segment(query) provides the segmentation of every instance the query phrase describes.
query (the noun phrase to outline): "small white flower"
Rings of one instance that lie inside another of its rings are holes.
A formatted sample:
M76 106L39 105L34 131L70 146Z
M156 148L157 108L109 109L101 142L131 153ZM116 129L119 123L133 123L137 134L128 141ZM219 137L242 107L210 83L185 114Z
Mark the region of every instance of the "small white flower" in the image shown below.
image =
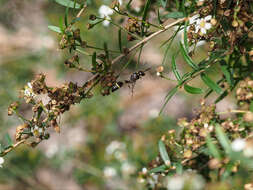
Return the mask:
M159 110L155 109L151 109L149 112L149 116L152 118L157 118L159 115Z
M142 172L143 174L147 174L148 171L146 167L144 167L143 169L142 167Z
M119 4L122 5L123 3L123 1L122 0L118 0Z
M212 26L212 25L209 21L213 18L211 17L213 16L209 15L204 18L197 19L196 24L196 31L194 32L199 32L200 30L200 34L205 34L207 33L207 29L208 31Z
M246 144L245 140L243 139L236 139L231 143L231 147L233 151L237 152L241 151L245 148Z
M32 98L36 96L35 95L33 91L32 86L30 82L29 81L25 87L24 91L24 95L27 97L28 97Z
M112 154L117 150L121 150L126 148L126 145L124 143L117 141L112 141L106 148L106 153L110 155Z
M4 158L2 157L0 157L0 165L1 169L4 162Z
M207 129L209 125L207 124L209 123L205 123L204 126L205 129Z
M184 186L184 178L181 176L173 176L175 177L171 177L168 179L167 188L169 190L182 190Z
M161 72L157 72L156 74L157 76L161 76Z
M116 172L115 168L111 167L105 167L104 170L104 176L107 178L112 178L116 176L117 174L117 170Z
M110 15L112 15L114 13L113 9L112 9L109 7L105 5L102 5L99 9L98 11L100 16L101 17L107 19L103 21L103 25L106 26L108 26L110 23L111 18Z
M121 167L122 173L125 175L130 175L134 173L136 169L135 166L128 162L124 162Z
M189 24L191 24L196 23L197 19L201 16L198 14L195 15L189 18Z

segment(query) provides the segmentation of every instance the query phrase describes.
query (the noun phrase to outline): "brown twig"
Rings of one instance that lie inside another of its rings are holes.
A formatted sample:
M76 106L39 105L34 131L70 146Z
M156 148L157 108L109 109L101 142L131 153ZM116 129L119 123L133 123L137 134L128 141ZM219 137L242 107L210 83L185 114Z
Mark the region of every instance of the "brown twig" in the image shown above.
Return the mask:
M22 144L27 140L25 139L24 139L20 141L10 147L2 152L1 155L4 156L5 155L17 147Z

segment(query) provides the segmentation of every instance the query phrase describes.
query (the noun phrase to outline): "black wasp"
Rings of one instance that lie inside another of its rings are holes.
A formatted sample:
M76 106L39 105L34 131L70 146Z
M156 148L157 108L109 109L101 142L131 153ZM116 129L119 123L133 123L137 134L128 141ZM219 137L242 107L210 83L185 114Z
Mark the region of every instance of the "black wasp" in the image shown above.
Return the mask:
M119 81L120 82L116 82L111 88L112 93L113 92L117 90L123 86L123 82Z
M143 71L140 71L132 73L129 80L124 80L126 81L124 82L129 84L129 88L131 84L132 92L133 95L133 91L136 81L142 77L145 76L145 72L151 69L152 68L149 68Z

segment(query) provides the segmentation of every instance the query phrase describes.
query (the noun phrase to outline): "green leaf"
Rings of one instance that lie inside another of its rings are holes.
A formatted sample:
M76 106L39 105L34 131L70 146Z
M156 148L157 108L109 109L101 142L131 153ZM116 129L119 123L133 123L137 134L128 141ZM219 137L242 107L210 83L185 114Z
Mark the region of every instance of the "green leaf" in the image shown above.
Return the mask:
M13 144L13 142L11 138L8 133L6 135L5 133L5 138L7 142L7 146L12 146Z
M163 8L165 8L167 4L167 1L169 0L160 0L160 2Z
M95 70L97 64L96 59L96 52L94 52L92 56L92 65Z
M184 16L183 12L173 12L169 13L163 17L168 18L174 18L175 19L180 18L184 18Z
M122 46L121 33L121 29L119 29L118 32L118 39L120 52L122 52Z
M144 8L143 12L142 21L144 21L146 21L149 8L151 4L151 0L147 0L147 1ZM142 36L144 32L144 28L145 24L146 23L142 22L141 29L142 27Z
M183 46L183 45L180 41L180 48L181 54L182 54L184 59L189 66L190 66L195 70L199 69L198 68L198 67L193 61L189 55L187 53L184 47Z
M168 167L166 165L163 165L159 166L150 170L149 173L153 173L164 172Z
M181 77L177 69L176 63L175 60L175 55L173 55L172 58L172 70L177 80L180 81L181 79Z
M225 60L221 60L220 63L221 69L226 79L230 86L234 85L233 84L233 82L232 79L233 81L232 75L229 70L228 67L227 62L226 64Z
M202 73L201 76L201 78L206 85L218 94L222 94L222 90L220 86L210 79L206 74Z
M81 7L81 5L70 0L55 0L55 2L63 6L71 8L80 9Z
M169 92L166 96L165 102L162 107L159 113L159 116L161 114L168 102L173 96L177 91L178 90L178 86L175 87L171 90Z
M189 48L187 36L187 27L189 22L187 21L186 20L184 27L184 43L185 49L187 53L189 52Z
M58 26L49 25L48 28L53 31L59 33L63 33L61 29L62 28L56 27Z
M220 143L225 151L226 152L228 153L231 152L231 148L229 139L228 138L220 126L217 124L215 128L216 129L215 131L218 139Z
M65 11L64 21L66 29L68 26L68 16L69 6L68 6Z
M161 157L163 160L165 164L166 165L168 165L166 166L170 165L170 159L167 152L166 147L162 140L159 140L158 147L159 145L159 150Z
M191 94L202 94L203 92L203 90L201 88L193 87L189 85L185 84L184 87L185 91Z
M249 110L252 112L253 112L253 101L250 102Z
M206 139L207 146L212 156L215 158L221 159L221 155L220 152L216 146L212 141L210 136L209 133Z

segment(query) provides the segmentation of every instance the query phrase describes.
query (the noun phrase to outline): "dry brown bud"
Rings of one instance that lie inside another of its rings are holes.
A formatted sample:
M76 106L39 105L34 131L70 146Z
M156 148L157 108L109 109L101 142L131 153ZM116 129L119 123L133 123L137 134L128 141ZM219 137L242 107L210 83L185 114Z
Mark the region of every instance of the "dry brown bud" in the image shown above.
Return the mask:
M212 169L217 169L221 167L222 166L220 161L218 159L214 158L215 159L211 159L208 163L209 168Z
M249 111L245 113L243 117L244 121L248 122L252 122L253 120L253 112L251 112Z
M190 150L186 150L184 153L184 158L191 158L192 156L192 151Z

